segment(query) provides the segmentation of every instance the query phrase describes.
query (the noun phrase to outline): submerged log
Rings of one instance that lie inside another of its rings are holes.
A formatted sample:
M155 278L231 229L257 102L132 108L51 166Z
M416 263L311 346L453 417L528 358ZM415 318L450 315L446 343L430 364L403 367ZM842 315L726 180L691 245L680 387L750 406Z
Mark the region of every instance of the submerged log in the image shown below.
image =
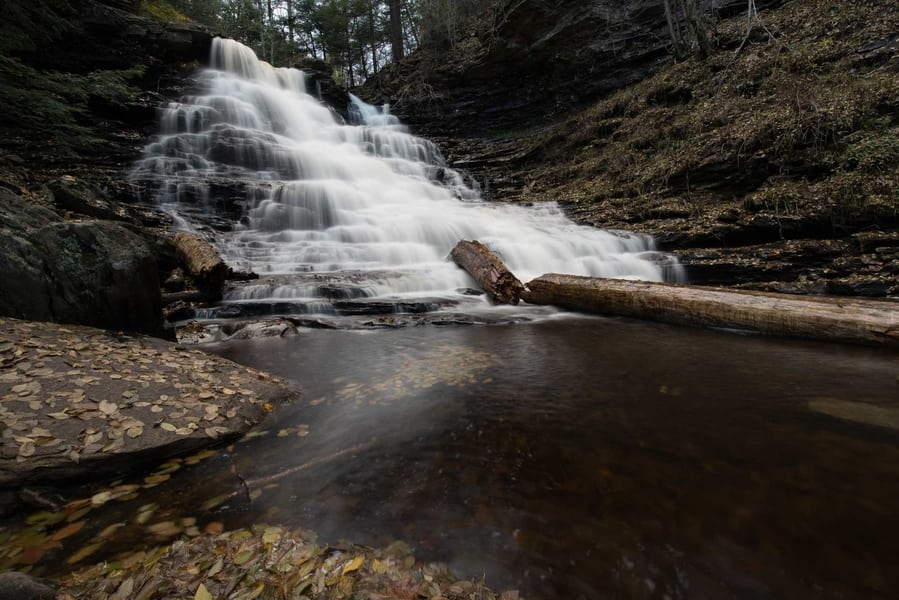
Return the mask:
M491 301L496 304L517 304L524 290L524 286L509 270L502 261L484 245L477 241L462 240L455 246L450 255L454 262L469 273L473 277L486 293Z
M845 341L895 347L899 347L899 302L829 297L803 297L763 292L728 290L696 286L595 278L554 274L547 274L528 282L522 298L529 303L546 304L604 314L650 319L675 324L742 329L771 334L835 341Z
M179 257L198 290L207 296L215 298L221 297L223 285L230 272L230 269L210 244L205 239L193 234L181 232L175 235L173 240Z

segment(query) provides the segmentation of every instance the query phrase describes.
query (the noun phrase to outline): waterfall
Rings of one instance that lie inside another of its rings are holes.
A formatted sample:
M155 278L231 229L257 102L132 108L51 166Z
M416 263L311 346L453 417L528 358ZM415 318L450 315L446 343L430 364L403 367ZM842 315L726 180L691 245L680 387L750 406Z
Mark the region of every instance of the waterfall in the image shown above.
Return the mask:
M529 207L487 204L461 174L449 168L435 144L411 134L386 107L373 107L352 96L350 125L308 93L302 71L276 68L258 60L250 49L232 40L214 39L210 68L200 72L198 92L162 109L161 133L149 143L133 177L150 183L157 201L185 216L225 212L218 217L232 220L231 231L217 236L217 247L232 268L274 276L232 292L230 300L293 299L310 301L320 297L324 273L350 281L366 296L382 297L452 295L473 282L446 257L460 239L478 239L497 253L523 282L547 272L662 281L671 268L658 260L649 236L577 226L552 201ZM314 282L301 274L318 274Z

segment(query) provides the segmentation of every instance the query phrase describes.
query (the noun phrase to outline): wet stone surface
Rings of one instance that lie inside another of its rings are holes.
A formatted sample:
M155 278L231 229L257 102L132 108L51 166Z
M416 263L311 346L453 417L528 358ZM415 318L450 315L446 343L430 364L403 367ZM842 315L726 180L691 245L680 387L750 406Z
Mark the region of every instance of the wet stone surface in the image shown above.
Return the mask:
M89 476L113 475L133 468L136 461L152 462L220 442L246 431L276 406L290 400L296 393L276 377L197 351L149 337L133 337L85 327L0 319L0 485L11 490L39 482L43 484Z

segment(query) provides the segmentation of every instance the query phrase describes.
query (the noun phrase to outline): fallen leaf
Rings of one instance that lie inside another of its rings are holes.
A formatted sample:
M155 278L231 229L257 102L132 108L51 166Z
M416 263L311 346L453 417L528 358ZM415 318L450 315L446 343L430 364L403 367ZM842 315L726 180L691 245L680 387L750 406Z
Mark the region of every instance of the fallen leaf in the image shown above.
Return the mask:
M222 571L224 567L224 558L219 558L216 563L212 566L206 576L210 578ZM207 533L208 531L208 525L207 527Z
M216 521L208 522L204 529L207 534L214 535L220 535L224 531L224 527L223 523Z
M346 574L359 569L363 565L364 561L364 556L357 556L352 560L345 565L342 570L342 575L346 575Z
M213 600L213 596L208 590L203 583L200 583L198 587L194 596L194 600Z
M52 541L60 541L75 534L83 528L87 521L77 521L66 526L55 532L50 538Z
M103 413L107 415L111 415L115 413L119 410L117 404L113 402L102 400L99 404L99 410Z
M109 600L129 600L134 596L132 596L134 589L134 579L130 577L122 581L122 582L113 594L109 596Z
M91 504L94 506L100 506L106 503L112 499L112 495L109 491L105 491L96 494L91 497Z
M161 483L170 479L171 475L167 473L163 474L158 474L150 475L144 478L144 483L151 486L156 485Z
M252 550L247 549L241 551L234 556L233 560L234 564L238 565L242 565L247 562L252 558L253 554Z
M66 564L74 564L86 558L97 551L102 545L102 541L85 546L75 553L70 556L66 561Z

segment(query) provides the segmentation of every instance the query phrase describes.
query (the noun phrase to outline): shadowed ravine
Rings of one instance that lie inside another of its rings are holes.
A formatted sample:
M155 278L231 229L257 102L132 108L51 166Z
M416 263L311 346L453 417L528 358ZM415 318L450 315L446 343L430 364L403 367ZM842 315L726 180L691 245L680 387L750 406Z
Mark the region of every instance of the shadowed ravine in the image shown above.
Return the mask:
M527 598L666 597L876 597L895 587L898 486L896 357L886 352L613 320L554 316L545 309L534 323L463 327L410 327L395 331L300 331L296 337L225 343L211 348L215 353L293 379L305 392L303 403L280 410L264 434L245 440L194 467L184 467L136 500L110 505L90 528L128 519L150 503L160 505L154 520L192 518L233 527L271 522L315 530L325 539L380 545L404 539L422 560L445 560L465 577L486 574L493 587L519 589ZM304 91L300 73L272 69L232 42L218 42L201 93L167 109L162 133L135 172L189 228L211 216L244 215L234 232L215 234L217 247L235 268L257 270L264 278L232 289L225 303L286 305L303 314L330 314L329 299L308 274L324 274L350 298L441 300L458 311L487 309L486 302L459 294L472 281L444 258L459 239L476 238L489 244L523 280L550 271L658 280L676 278L679 271L655 252L648 237L575 226L553 205L530 208L486 206L463 177L447 168L434 145L409 135L387 112L356 103L362 124L347 127ZM146 534L137 523L120 529L105 551L125 549ZM217 182L226 179L241 186L240 200L217 197Z

